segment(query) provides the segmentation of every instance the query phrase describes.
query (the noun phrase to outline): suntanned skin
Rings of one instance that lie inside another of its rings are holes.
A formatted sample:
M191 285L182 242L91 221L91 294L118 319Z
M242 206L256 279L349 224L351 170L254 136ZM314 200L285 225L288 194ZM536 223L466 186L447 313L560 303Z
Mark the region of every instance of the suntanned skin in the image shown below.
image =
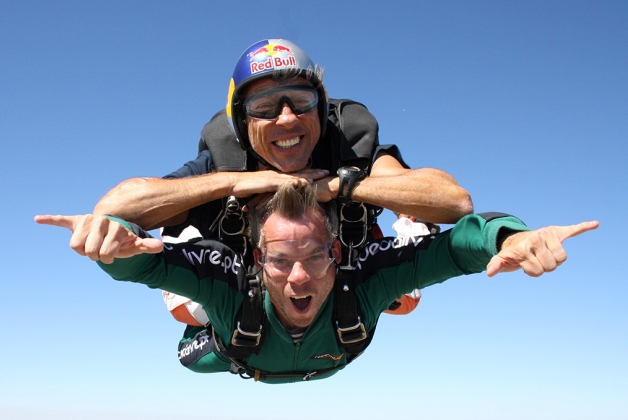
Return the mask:
M247 115L246 119L249 139L254 150L270 164L284 173L290 173L298 171L306 167L309 159L320 137L320 119L316 108L300 115L294 114L288 104L284 103L281 113L276 120L269 120L254 118ZM262 79L251 84L245 92L246 97L265 90L281 86L296 85L313 86L305 79L300 77L288 82L277 82L269 78Z
M246 116L250 141L256 152L272 165L284 172L277 172L260 165L259 172L219 172L181 179L135 178L124 181L107 193L94 208L94 214L111 214L139 225L148 230L160 227L177 225L185 221L190 209L205 203L233 195L240 198L275 192L279 186L291 181L295 186L310 183L317 184L317 199L323 203L338 197L339 182L337 177L327 171L305 167L320 135L320 122L316 109L296 116L288 105L284 104L281 114L274 120L262 120ZM423 220L435 223L455 223L460 217L473 212L473 206L468 192L457 183L455 179L444 171L430 168L406 169L394 157L381 152L374 161L370 176L356 183L353 193L354 199L386 208L400 213L411 214ZM279 84L271 79L265 78L251 83L247 91L249 95ZM304 79L298 78L279 85L310 84ZM248 204L254 205L262 199L258 198ZM98 238L94 237L94 244L97 248Z

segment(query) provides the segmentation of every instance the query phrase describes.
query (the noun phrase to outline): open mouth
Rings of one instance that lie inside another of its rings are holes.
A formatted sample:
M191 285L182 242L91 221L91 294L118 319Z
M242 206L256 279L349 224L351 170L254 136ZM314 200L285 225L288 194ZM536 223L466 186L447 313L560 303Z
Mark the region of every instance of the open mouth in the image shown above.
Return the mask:
M285 140L281 140L273 142L274 145L280 148L287 149L295 146L300 143L300 137L296 137L294 138Z
M309 307L311 300L311 296L301 296L297 297L291 297L290 299L293 305L298 312L302 312L307 310Z

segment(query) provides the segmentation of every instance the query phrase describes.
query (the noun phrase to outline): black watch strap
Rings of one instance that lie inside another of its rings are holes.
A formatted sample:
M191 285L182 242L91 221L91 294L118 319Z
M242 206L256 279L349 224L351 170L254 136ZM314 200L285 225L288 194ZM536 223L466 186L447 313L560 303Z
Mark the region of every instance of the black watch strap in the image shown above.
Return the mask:
M339 177L339 185L338 200L342 203L347 203L352 201L352 192L355 186L355 182L365 177L365 171L355 166L349 166L347 167L342 167L338 169L337 174ZM343 193L345 189L345 184L347 187L347 191L346 195Z

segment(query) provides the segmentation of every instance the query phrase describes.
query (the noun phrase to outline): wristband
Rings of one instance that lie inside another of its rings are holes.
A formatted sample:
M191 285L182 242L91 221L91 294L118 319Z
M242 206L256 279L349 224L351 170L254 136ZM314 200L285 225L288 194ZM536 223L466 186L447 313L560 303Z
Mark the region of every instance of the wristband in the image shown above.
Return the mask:
M337 199L342 203L348 203L352 201L352 192L355 186L356 181L364 178L365 174L364 170L354 166L348 166L346 167L342 167L338 169L337 173L339 177L339 189ZM347 185L347 191L346 195L342 193Z

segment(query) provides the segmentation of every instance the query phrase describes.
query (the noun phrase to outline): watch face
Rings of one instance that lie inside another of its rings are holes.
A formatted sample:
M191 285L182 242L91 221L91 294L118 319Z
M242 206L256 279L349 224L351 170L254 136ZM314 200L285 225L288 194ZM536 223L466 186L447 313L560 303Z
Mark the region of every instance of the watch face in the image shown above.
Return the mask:
M361 171L358 167L352 166L350 167L342 167L338 169L338 175L348 175L360 173Z
M354 166L348 167L342 167L338 169L337 173L339 177L339 187L338 200L342 203L346 203L351 201L351 195L356 181L361 179L365 176L365 172L359 168ZM346 195L344 192L346 186Z

